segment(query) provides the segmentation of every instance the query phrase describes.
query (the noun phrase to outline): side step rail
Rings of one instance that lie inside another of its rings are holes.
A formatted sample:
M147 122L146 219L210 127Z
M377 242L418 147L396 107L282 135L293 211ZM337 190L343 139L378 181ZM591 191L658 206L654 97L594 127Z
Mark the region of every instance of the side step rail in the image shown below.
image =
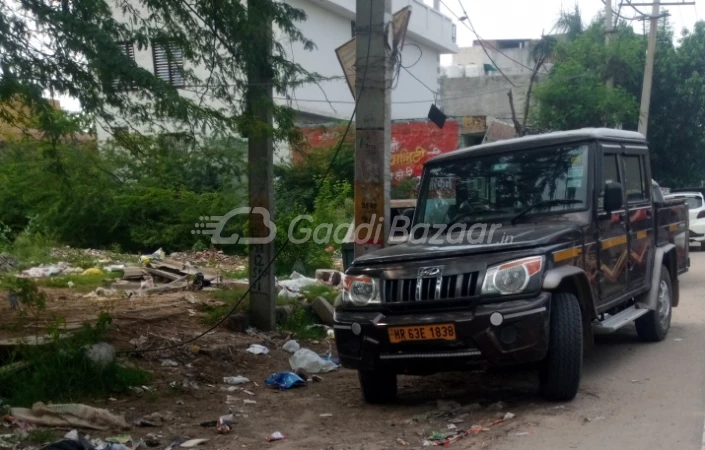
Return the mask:
M637 319L649 312L649 310L645 308L639 308L635 305L626 309L615 315L608 318L601 322L593 324L593 332L596 334L609 334Z

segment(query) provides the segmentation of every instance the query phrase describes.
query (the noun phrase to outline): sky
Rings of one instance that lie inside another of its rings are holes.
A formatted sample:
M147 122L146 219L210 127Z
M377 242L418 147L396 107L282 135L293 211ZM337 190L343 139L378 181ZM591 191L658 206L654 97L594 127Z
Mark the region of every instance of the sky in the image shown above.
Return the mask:
M475 29L481 38L486 40L503 39L535 39L550 31L558 19L562 10L572 10L577 3L586 23L592 21L605 7L601 0L442 0L441 10L457 23L457 41L460 47L471 46L476 37L468 27L457 21L455 16L464 17L462 3ZM691 29L696 21L705 19L705 0L695 0L696 6L666 6L671 15L670 20L678 37L683 27ZM60 101L64 109L75 111L80 109L78 102L73 99L62 97ZM625 6L620 9L620 14L626 17L633 17L636 13L631 7ZM442 60L443 65L451 64L451 55L443 55ZM641 32L642 28L641 22L635 21L634 26L637 32ZM650 13L651 6L638 8L643 12ZM635 3L648 3L652 0L631 0ZM616 11L621 0L612 0ZM434 0L423 0L427 5L432 5Z
M455 15L461 17L465 15L460 5L462 3L475 29L481 38L486 40L501 39L539 39L543 33L548 33L559 18L561 9L572 10L577 3L580 8L584 21L588 23L606 8L602 0L442 0L441 11L457 22ZM661 7L671 13L669 20L673 24L676 37L680 36L680 30L684 27L692 29L697 19L705 20L705 0L695 0L696 6L673 6ZM476 37L469 28L461 23L457 23L459 47L471 46ZM626 17L634 17L636 13L632 7L626 6L621 8L620 14ZM634 21L634 27L637 32L642 33L642 22ZM651 14L651 6L638 8L645 13ZM450 64L450 56L444 56L441 62L445 65ZM623 0L612 0L615 11ZM649 3L653 0L632 0L633 3ZM425 4L432 5L434 0L424 0Z

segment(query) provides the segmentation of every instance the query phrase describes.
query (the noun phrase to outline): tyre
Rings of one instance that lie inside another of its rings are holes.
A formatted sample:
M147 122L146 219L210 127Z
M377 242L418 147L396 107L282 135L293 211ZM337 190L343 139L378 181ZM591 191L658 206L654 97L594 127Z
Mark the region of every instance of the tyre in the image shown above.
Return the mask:
M540 387L540 394L546 399L552 401L571 401L576 395L580 385L583 357L583 336L581 310L577 297L570 293L555 293L552 298L551 305L549 343L547 356L541 364L539 373Z
M369 403L377 404L390 402L396 399L397 393L397 376L395 373L382 371L358 371L360 384L365 401Z
M668 270L665 266L661 266L659 286L658 287L656 309L649 312L635 321L637 333L641 340L648 342L658 342L664 340L670 328L672 313L672 290L670 274Z

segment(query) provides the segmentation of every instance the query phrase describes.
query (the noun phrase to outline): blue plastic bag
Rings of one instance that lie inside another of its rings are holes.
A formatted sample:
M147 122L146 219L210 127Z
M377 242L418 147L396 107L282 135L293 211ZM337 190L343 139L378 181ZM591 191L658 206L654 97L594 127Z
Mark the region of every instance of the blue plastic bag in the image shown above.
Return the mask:
M307 384L305 380L304 380L293 372L280 372L271 375L265 380L265 384L273 387L277 387L281 390L286 390L298 386L302 386Z
M339 361L336 360L332 358L332 354L330 353L326 354L321 354L319 355L322 359L330 361L339 366L340 365Z

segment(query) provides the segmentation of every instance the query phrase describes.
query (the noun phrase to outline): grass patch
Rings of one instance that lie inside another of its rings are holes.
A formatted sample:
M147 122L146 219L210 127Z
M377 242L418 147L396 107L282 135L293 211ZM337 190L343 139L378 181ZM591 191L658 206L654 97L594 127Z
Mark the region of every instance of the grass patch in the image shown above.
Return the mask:
M38 428L28 431L27 441L32 443L39 444L45 444L49 443L54 442L58 440L59 436L55 430L47 428Z
M303 287L301 291L306 300L310 302L314 300L319 297L322 297L328 301L331 305L334 304L335 299L339 293L339 291L331 286L316 284Z
M203 322L207 325L213 325L223 318L230 312L232 308L241 298L246 291L243 289L229 289L211 292L210 296L223 302L223 305L216 306L206 305L203 307L206 313ZM247 297L238 305L238 310L243 311L247 311L249 308L249 297Z
M76 274L42 278L37 280L37 284L44 287L55 288L67 288L69 281L73 283L76 290L80 292L89 292L98 287L103 286L105 279L119 279L123 276L123 272L119 272L108 272L97 275L84 275Z
M312 339L312 340L325 338L326 332L324 328L315 326L319 321L311 309L301 306L297 306L294 310L285 320L277 324L282 332L293 333L296 338L303 340Z
M104 340L111 323L111 318L103 313L94 326L86 325L80 330L68 336L61 337L58 325L50 330L51 342L43 346L20 346L5 362L10 363L21 361L27 365L19 371L8 374L0 374L0 399L11 405L28 407L37 401L48 402L78 402L82 400L105 396L109 394L126 393L130 386L147 384L151 378L150 373L134 368L129 368L113 362L105 366L98 366L86 357L86 347Z

